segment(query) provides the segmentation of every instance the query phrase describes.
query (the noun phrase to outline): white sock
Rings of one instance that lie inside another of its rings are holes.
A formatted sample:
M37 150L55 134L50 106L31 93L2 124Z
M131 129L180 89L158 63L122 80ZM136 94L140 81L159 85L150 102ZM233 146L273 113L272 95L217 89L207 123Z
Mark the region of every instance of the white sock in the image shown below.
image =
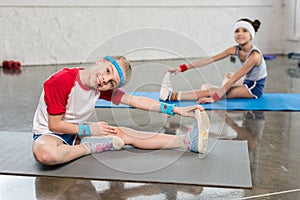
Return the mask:
M180 148L182 148L186 150L189 150L190 148L190 136L189 138L188 134L183 135L177 136L177 137L179 141Z
M177 100L180 101L181 99L181 92L177 92Z

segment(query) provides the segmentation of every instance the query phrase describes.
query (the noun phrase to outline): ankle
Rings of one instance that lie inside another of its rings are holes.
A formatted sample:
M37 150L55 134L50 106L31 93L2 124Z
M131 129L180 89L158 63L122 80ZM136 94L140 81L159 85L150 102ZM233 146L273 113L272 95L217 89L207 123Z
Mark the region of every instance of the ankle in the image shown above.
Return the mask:
M175 91L171 94L170 99L170 100L175 101L179 100L178 99L178 92L175 92Z
M190 148L190 140L189 133L186 134L181 136L178 136L179 144L180 148L185 149L183 150L188 150L189 152Z
M85 155L88 155L93 153L93 148L91 143L81 143L83 144L79 144L84 148L85 152Z

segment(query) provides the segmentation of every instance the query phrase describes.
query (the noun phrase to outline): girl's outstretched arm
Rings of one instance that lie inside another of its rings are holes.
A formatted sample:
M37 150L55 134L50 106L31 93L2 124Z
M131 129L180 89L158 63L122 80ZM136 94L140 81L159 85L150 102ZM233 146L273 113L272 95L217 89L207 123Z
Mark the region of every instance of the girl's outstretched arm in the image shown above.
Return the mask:
M202 106L198 105L183 107L177 107L171 104L163 103L147 97L128 95L130 94L124 94L121 100L121 103L143 110L157 112L159 112L172 115L177 114L183 116L190 117L194 117L194 112L197 108L198 109L203 112L204 108Z
M236 46L233 46L229 48L220 53L215 55L211 57L208 57L202 58L194 62L186 64L182 64L178 67L173 69L170 69L169 72L177 74L177 73L186 71L187 70L194 68L202 67L225 58L231 55L235 54L236 48Z

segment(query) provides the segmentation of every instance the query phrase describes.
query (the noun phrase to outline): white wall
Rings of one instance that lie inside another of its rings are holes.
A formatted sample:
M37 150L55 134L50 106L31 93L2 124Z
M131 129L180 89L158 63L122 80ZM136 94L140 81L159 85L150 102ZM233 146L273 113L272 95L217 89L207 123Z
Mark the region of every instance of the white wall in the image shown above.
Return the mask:
M283 13L284 18L283 22L284 38L284 53L295 52L300 52L300 0L284 0Z
M131 59L156 59L190 57L199 57L214 54L234 44L232 33L232 27L235 21L241 18L259 19L262 23L261 27L255 39L255 44L265 53L285 53L284 45L287 41L283 28L284 20L290 20L287 16L283 17L283 13L288 13L289 5L283 8L283 1L288 5L289 0L232 0L228 1L220 0L209 1L205 0L151 0L112 0L108 1L102 0L55 0L51 1L33 0L18 1L14 0L1 0L0 5L0 53L0 60L11 59L19 60L25 64L45 64L91 62L99 56L107 54L124 54Z

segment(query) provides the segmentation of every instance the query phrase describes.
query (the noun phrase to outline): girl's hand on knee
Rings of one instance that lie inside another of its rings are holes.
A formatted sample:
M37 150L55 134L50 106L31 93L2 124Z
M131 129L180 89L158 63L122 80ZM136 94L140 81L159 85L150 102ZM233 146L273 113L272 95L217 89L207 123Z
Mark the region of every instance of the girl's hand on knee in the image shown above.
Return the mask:
M108 125L108 123L104 122L98 122L94 123L90 123L88 124L90 128L91 134L91 135L96 136L108 135L113 134L117 134L116 127Z

